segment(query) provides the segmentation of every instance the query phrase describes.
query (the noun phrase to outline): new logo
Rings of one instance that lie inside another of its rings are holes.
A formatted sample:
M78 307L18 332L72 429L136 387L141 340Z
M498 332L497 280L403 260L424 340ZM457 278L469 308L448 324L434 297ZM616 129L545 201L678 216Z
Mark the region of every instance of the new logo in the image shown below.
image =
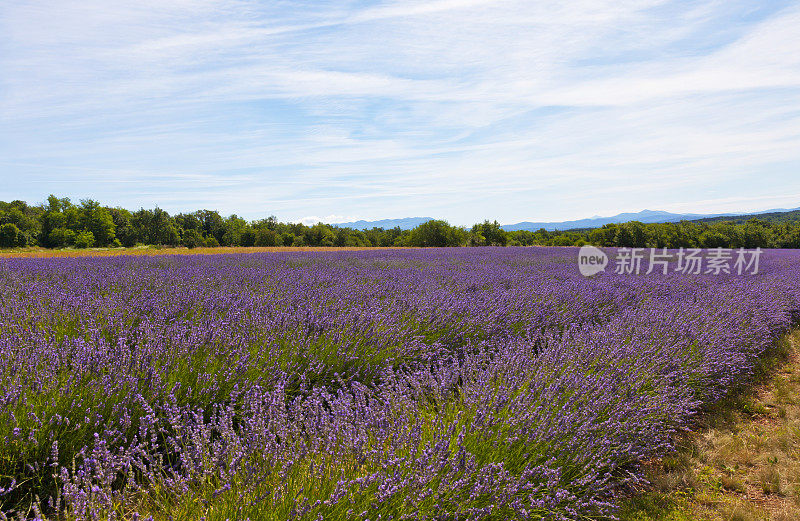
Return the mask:
M605 252L598 248L593 246L582 246L579 251L578 264L579 270L582 275L587 277L592 276L604 271L609 261L608 257Z

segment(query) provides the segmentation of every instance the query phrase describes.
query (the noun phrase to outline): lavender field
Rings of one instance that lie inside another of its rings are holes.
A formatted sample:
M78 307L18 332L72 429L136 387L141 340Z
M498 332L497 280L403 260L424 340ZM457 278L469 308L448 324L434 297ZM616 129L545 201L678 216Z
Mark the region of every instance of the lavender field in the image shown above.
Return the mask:
M603 274L585 279L576 268L577 248L477 248L457 249L96 258L0 259L0 518L73 519L384 519L604 519L614 515L615 504L642 480L639 464L669 453L674 432L691 426L695 414L747 382L763 354L791 327L800 312L800 251L766 251L757 275Z

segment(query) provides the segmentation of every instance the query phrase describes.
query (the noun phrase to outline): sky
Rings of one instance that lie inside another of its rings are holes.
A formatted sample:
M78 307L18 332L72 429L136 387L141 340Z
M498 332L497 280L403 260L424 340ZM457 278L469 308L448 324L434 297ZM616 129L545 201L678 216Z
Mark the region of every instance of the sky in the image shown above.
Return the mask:
M159 207L171 212L208 208L253 219L274 215L284 221L325 222L427 216L467 225L489 218L504 222L557 221L646 209L701 213L736 212L800 206L800 1L521 0L284 1L208 0L82 0L77 2L28 0L0 2L0 200L45 201L49 193L133 209Z

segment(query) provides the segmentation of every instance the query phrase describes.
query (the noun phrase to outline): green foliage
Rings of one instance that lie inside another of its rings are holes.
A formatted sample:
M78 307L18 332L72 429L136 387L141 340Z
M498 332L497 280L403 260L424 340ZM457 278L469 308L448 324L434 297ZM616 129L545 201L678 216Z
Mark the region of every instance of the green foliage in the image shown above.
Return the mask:
M508 233L504 231L496 220L493 222L486 220L482 223L474 225L471 231L472 235L470 240L476 245L499 246L506 246L508 241ZM479 244L481 242L484 244Z
M743 224L754 219L764 222L776 224L800 221L800 210L793 210L784 212L774 212L758 214L752 214L733 216L724 216L698 219L690 222L697 223L732 222L736 224Z
M8 248L18 246L23 239L22 234L15 224L7 223L0 226L0 247Z
M89 199L81 201L80 216L80 220L81 228L92 234L95 243L99 246L105 246L111 243L115 238L115 233L116 227L112 216L108 209L101 207L98 202Z
M242 231L240 238L240 246L250 247L255 246L256 238L256 233L254 229L249 225Z
M95 242L95 238L92 232L87 230L79 233L75 237L74 242L75 248L90 248L94 246Z
M225 221L218 212L205 209L194 212L193 216L195 222L199 225L199 229L205 238L214 238L218 245L224 243L224 237L227 230ZM235 215L230 218L236 218Z
M411 245L419 247L436 247L459 246L466 244L467 240L467 233L463 228L451 226L445 220L430 220L418 226L411 231Z
M178 245L180 242L180 235L174 219L165 211L157 207L153 210L148 210L142 209L132 214L131 223L133 227L139 230L138 237L140 241L146 244L161 245Z
M221 240L218 239L220 243L225 246L237 246L242 244L242 235L248 227L248 222L234 214L225 219L223 223L223 231Z
M303 234L304 240L308 245L315 246L322 246L329 247L333 246L337 238L336 234L331 227L322 223L318 223L307 230L305 234Z
M138 232L131 224L132 213L127 210L120 208L109 209L116 231L116 240L120 242L122 246L131 247L135 245L139 240Z
M197 229L189 229L184 231L183 238L182 242L184 246L191 249L196 247L205 245L205 240L201 234Z
M283 244L279 235L275 231L266 228L262 228L255 231L255 238L254 245L262 247L271 247L280 245L284 245Z
M120 208L108 208L88 198L76 206L68 199L50 195L46 204L31 206L23 201L0 202L0 227L9 224L16 227L17 234L8 226L2 243L16 246L37 245L52 248L86 244L85 232L91 232L94 245L132 247L137 244L196 247L212 245L235 246L389 247L496 246L580 246L587 244L610 247L671 248L800 248L800 211L764 215L757 218L723 220L719 218L673 223L644 223L635 221L605 225L601 228L559 231L536 230L504 231L498 221L486 220L467 229L439 220L431 220L411 230L374 228L364 231L319 223L309 226L299 223L282 223L274 216L250 222L234 214L227 217L208 209L173 216L159 208L133 212Z
M335 234L335 239L331 245L332 246L345 247L358 247L371 246L372 244L363 231L344 228L337 228Z
M729 221L686 221L675 223L643 223L634 221L620 224L607 224L600 228L587 230L555 231L551 232L540 230L534 233L522 231L508 233L510 237L523 245L535 244L549 246L579 246L583 244L591 244L608 247L677 248L794 248L800 248L800 222L771 223L753 219L742 224Z
M41 217L44 212L42 207L29 206L25 201L16 200L9 203L0 201L0 227L7 225L11 225L15 226L18 233L12 238L12 229L9 227L6 228L4 241L18 247L36 244L41 234Z
M51 247L64 247L74 244L76 234L73 230L65 228L56 228L49 233L47 241Z

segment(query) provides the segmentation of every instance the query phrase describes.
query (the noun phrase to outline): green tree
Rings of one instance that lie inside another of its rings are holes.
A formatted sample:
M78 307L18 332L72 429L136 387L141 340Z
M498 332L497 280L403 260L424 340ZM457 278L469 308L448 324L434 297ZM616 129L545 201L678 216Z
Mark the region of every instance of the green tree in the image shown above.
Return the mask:
M476 224L472 227L471 234L478 236L482 236L484 239L484 244L490 246L505 246L508 241L508 233L504 231L496 220L493 222L486 220L482 223Z
M224 220L223 227L223 234L221 244L225 246L238 246L242 244L242 235L248 226L248 222L234 214Z
M248 224L246 228L241 232L240 242L241 246L250 247L254 246L256 241L256 233L252 226Z
M198 212L197 212L187 214L185 213L180 213L175 216L174 219L176 226L185 231L191 229L198 230L202 234L203 225L198 216Z
M335 233L332 227L322 223L318 223L310 228L304 233L304 240L306 245L313 246L322 246L327 247L334 246L337 239L338 229Z
M18 229L20 233L17 239L18 245L23 246L36 244L37 240L41 237L41 232L42 216L45 211L43 206L30 206L25 202L20 200L16 200L9 203L0 201L0 225L9 224L14 224Z
M478 247L482 246L486 246L487 242L485 237L479 232L473 230L470 233L468 241L469 246Z
M47 239L49 247L59 248L72 245L74 242L76 234L73 230L61 227L63 228L57 228L51 231Z
M446 221L440 220L431 220L419 225L411 231L411 245L421 247L435 247L458 246L466 243L467 237L467 232L461 228L450 226Z
M225 221L217 211L204 209L196 212L195 213L202 226L202 232L205 237L214 237L219 244L223 244L226 230L225 225Z
M553 238L552 245L555 246L574 246L574 239L570 235L566 234L560 234Z
M281 238L274 230L266 228L260 228L255 231L255 246L264 247L272 247L284 244Z
M74 237L74 230L69 226L76 224L74 218L75 210L68 197L59 199L51 194L48 198L48 204L44 207L44 211L40 219L41 223L41 244L46 247L62 247L68 244L65 237L67 230L71 230ZM64 212L69 212L70 217Z
M205 245L205 241L201 233L196 229L189 229L184 231L182 242L184 246L191 249L196 247Z
M0 226L0 247L7 248L19 246L22 235L19 229L15 224L8 223Z
M91 232L94 238L95 245L104 246L110 244L116 236L115 231L116 228L111 214L106 208L101 207L99 203L90 199L81 200L81 225L83 229Z
M132 215L131 222L132 226L138 230L137 234L145 244L160 245L178 245L180 242L180 235L174 221L166 211L157 207L153 210L140 209Z
M638 221L631 221L618 225L617 230L617 235L615 239L616 245L620 246L635 247L646 247L647 243L646 225Z
M280 240L281 244L279 245L288 246L292 246L295 240L295 234L290 232L285 232L280 235Z
M95 240L92 231L84 231L75 235L74 244L76 248L90 248L94 246Z
M391 246L398 247L408 247L413 246L412 241L412 234L410 230L405 230L400 235L396 237Z
M118 240L122 246L129 247L135 246L137 242L140 242L138 231L131 223L132 215L128 210L120 208L109 209L115 228L116 240Z

